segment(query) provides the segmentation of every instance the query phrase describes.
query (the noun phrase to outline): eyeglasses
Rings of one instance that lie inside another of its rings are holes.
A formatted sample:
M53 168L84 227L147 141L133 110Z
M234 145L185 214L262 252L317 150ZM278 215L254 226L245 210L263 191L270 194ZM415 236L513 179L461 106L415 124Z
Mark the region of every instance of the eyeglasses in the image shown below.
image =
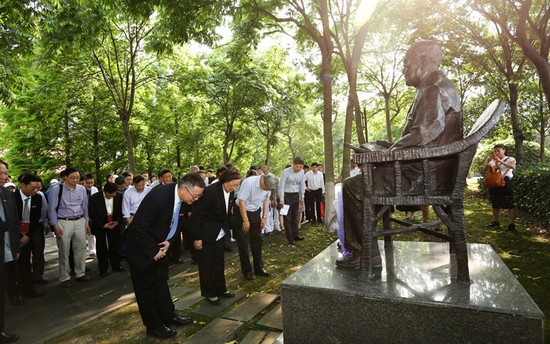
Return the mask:
M184 186L183 188L187 191L192 198L192 199L197 200L204 195L202 194L196 195L192 194L190 190L186 187Z

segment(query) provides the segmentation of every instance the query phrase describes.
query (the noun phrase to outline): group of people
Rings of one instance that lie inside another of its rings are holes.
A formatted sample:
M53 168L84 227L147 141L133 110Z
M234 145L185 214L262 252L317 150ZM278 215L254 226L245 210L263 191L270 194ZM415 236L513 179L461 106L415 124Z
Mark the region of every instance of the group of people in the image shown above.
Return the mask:
M14 342L20 337L3 331L4 287L8 292L11 301L20 302L21 296L43 296L33 285L48 282L44 277L44 234L53 228L59 250L59 280L63 287L70 287L72 272L78 282L90 282L85 263L87 250L96 251L100 276L107 276L110 271L125 271L120 259L127 260L140 313L148 335L158 338L170 338L177 334L169 325L185 325L193 320L175 313L167 282L169 264L181 262L182 247L187 247L198 265L201 293L210 304L219 305L222 298L235 297L227 288L224 273L224 252L233 236L237 243L242 273L247 280L270 275L264 267L262 256L262 235L284 228L287 242L292 245L304 239L299 233L303 212L310 223L323 223L325 180L321 165L313 162L308 172L302 158L296 156L277 179L266 166L250 169L245 178L234 165L225 165L215 172L196 166L176 182L170 170L162 170L156 180L149 181L147 172L137 175L126 173L119 177L110 176L99 193L91 175L84 176L75 168L67 168L45 194L40 193L42 179L32 174L24 174L18 179L19 187L13 193L3 186L8 182L8 164L0 160L0 228L5 235L0 235L0 269L4 270L0 275L0 342ZM399 149L450 143L462 139L462 121L459 96L453 84L439 69L441 62L441 48L434 41L418 41L413 44L405 56L404 69L406 84L417 88L417 96L408 114L403 136L393 144L367 145L364 149ZM352 253L338 259L336 264L343 267L358 267L362 240L362 179L358 168L353 168L351 177L342 184L344 247ZM515 160L506 156L505 146L496 145L486 165L498 166L505 176L506 186L490 191L494 217L489 227L499 227L500 209L510 209L509 231L515 230L515 215L511 185ZM448 188L448 175L452 173L453 166L444 161L434 167L434 192ZM403 174L410 183L411 191L416 187L417 166L403 166ZM388 176L379 168L373 177L384 188ZM14 294L19 289L23 295ZM15 288L17 282L22 288Z
M18 178L19 187L13 189L7 163L0 161L0 188L4 206L0 208L1 227L5 234L2 238L2 288L6 288L8 299L14 305L24 304L24 297L40 297L46 295L34 287L51 282L44 278L44 259L45 237L52 231L56 238L59 260L59 280L62 287L72 287L73 281L85 283L92 281L86 266L86 258L91 256L97 259L100 278L110 273L127 271L121 263L124 258L128 263L139 309L148 334L158 338L169 338L177 333L167 325L185 325L192 319L176 315L167 284L169 265L181 262L182 249L187 246L199 268L201 294L213 305L220 304L221 299L235 296L226 287L224 272L224 253L230 242L236 240L243 274L248 280L271 275L264 267L262 253L263 236L286 227L289 244L304 238L298 234L305 197L315 194L311 203L313 214L308 210L305 215L312 221L322 222L319 207L320 198L324 193L324 181L316 163L312 164L312 171L304 173L304 161L295 157L293 165L286 169L280 180L269 171L269 166L251 169L245 177L232 165L223 166L215 172L193 165L187 174L177 182L169 169L161 170L155 180L149 180L147 171L136 175L126 171L120 176L108 175L100 191L96 187L94 178L71 166L60 173L60 181L52 180L49 190L42 192L42 179L35 174L25 173ZM3 318L0 318L0 342L16 342L20 336L3 333ZM278 210L286 205L291 209L281 223Z

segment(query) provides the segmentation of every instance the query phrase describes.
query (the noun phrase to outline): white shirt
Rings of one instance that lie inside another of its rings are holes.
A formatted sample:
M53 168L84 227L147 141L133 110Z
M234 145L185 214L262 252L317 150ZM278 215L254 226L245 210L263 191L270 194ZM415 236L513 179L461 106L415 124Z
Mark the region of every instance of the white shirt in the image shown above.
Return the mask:
M226 214L228 213L229 209L229 199L230 193L225 191L225 190L222 185L222 189L224 194L225 206ZM218 241L225 236L225 232L222 227L216 239L216 241Z
M251 176L243 180L240 185L237 199L240 206L240 201L245 201L246 205L246 211L252 212L256 211L262 207L265 200L269 198L271 194L271 190L263 190L260 185L261 176Z
M500 171L503 177L509 177L511 180L513 177L513 169L507 167L502 163L497 164L499 165ZM516 160L512 157L505 156L502 160L507 163L511 162L515 162ZM489 164L492 166L496 166L496 162L495 160L491 160Z
M302 169L298 172L294 172L293 167L291 166L283 170L279 183L279 196L282 202L284 199L284 193L299 193L301 199L304 197L305 188L304 173Z
M105 199L105 194L104 197L107 213L108 215L112 215L113 213L113 198L107 199L106 197Z
M307 188L310 190L315 191L322 188L322 192L325 193L324 184L324 178L323 173L319 172L315 173L311 170L306 173L304 177L306 182L307 182Z
M153 189L146 186L142 192L138 192L135 187L131 187L125 191L123 195L122 212L124 218L129 218L135 214L144 197Z

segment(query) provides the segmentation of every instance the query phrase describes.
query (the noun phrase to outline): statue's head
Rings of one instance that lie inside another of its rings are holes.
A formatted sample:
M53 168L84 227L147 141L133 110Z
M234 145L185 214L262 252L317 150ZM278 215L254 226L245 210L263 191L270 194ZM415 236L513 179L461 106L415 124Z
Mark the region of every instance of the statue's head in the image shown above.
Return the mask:
M442 55L441 48L438 43L430 40L420 40L413 43L407 52L404 59L404 74L407 86L418 86L421 80L426 76L432 72L438 70L442 60Z

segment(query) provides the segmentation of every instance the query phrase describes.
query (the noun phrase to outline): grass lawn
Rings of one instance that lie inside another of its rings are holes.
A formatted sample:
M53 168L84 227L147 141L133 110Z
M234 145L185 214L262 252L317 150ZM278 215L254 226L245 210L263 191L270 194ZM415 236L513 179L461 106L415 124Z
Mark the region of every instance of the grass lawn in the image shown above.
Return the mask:
M501 229L488 229L484 227L491 221L491 208L487 200L477 197L473 185L470 185L465 202L465 213L468 242L489 244L493 247L530 295L545 314L550 314L550 290L549 286L550 270L550 238L547 229L541 228L526 214L518 214L518 233L508 233L504 231L508 222L501 218ZM337 238L325 234L320 226L312 226L305 224L301 234L307 239L294 246L289 246L282 235L276 234L264 242L264 258L266 269L273 274L268 278L258 278L253 281L245 281L240 271L238 254L226 261L226 280L230 290L241 290L251 294L261 292L278 294L283 280L323 250ZM156 343L159 341L144 336L144 329L135 302L115 311L93 320L45 343ZM193 314L196 324L179 328L177 338L165 341L167 343L180 343L213 319L208 317L199 317ZM395 240L435 240L420 233L399 237ZM241 339L254 326L255 320L243 325L237 334L237 339ZM184 282L198 288L198 275L190 270ZM545 338L550 341L550 323L546 320L545 329Z

